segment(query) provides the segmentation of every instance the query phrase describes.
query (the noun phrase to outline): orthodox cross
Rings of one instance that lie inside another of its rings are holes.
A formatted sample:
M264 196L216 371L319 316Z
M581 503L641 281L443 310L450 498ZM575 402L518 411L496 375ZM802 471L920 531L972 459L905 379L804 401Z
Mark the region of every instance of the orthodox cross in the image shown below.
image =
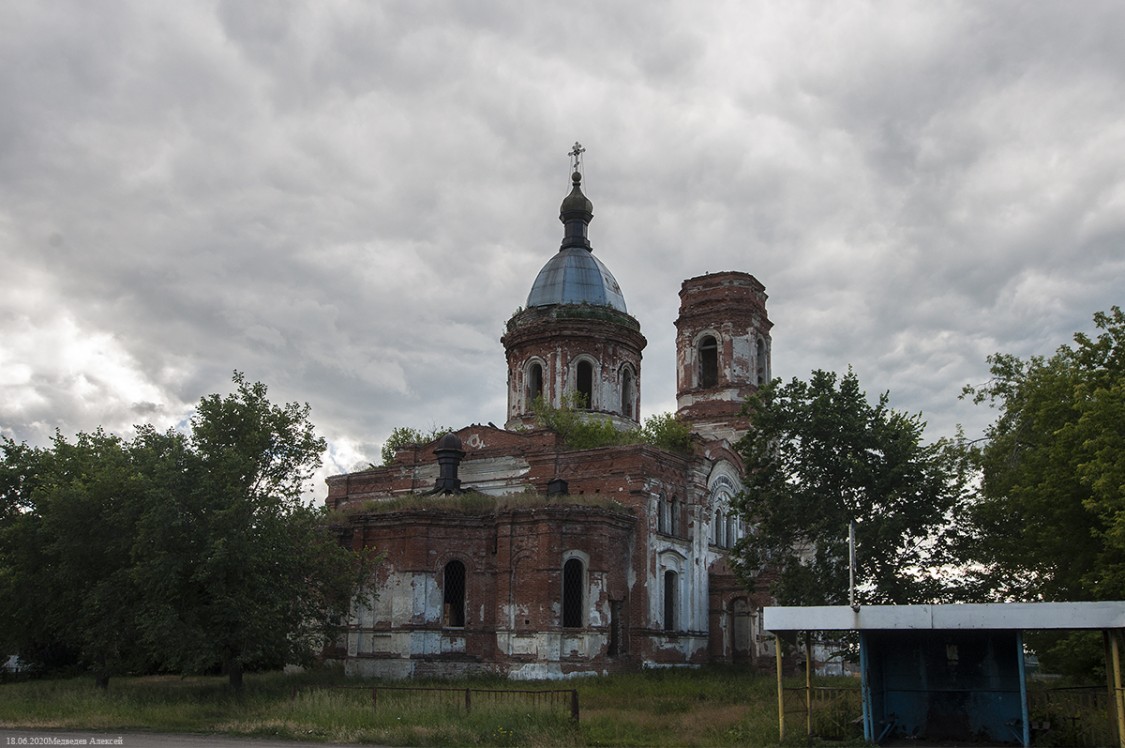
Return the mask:
M579 171L582 154L587 150L576 141L572 150L567 154L571 157L572 163L572 167L575 172Z

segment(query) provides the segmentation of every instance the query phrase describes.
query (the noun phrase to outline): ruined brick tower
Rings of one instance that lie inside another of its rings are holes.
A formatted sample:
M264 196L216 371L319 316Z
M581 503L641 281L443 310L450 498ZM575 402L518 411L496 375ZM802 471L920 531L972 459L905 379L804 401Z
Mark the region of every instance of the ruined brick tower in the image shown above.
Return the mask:
M606 266L595 257L586 232L593 215L591 202L581 191L581 175L575 163L571 192L562 202L559 216L565 227L560 249L543 267L532 285L525 308L509 318L503 339L508 365L508 408L506 429L534 424L533 402L538 398L557 408L567 404L610 418L620 428L636 427L640 420L640 375L641 353L647 342L636 319L629 315L619 285Z
M771 323L767 317L765 305L767 297L764 287L757 279L747 273L731 271L704 275L683 281L680 293L681 304L677 321L677 416L692 423L694 431L708 439L725 439L733 443L748 427L749 423L740 413L747 397L770 380Z

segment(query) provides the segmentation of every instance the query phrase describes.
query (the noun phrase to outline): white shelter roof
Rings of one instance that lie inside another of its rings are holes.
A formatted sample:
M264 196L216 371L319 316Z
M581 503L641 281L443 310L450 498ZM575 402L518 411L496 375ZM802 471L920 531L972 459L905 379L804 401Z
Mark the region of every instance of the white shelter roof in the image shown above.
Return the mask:
M861 606L857 612L847 606L773 606L764 608L763 629L773 632L853 630L860 631L885 630L1033 630L1056 629L1108 629L1125 628L1125 601L1101 602L1064 602Z

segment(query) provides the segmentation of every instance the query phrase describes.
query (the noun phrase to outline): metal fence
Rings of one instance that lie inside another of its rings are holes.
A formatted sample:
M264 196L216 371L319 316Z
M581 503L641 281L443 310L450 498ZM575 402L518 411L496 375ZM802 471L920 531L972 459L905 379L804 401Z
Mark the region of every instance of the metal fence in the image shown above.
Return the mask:
M786 735L800 733L829 740L850 740L863 736L862 719L862 693L857 683L855 687L833 687L815 686L807 690L805 686L783 688L785 731Z
M1066 746L1076 748L1092 748L1116 744L1113 721L1113 713L1108 690L1104 686L1048 688L1031 684L1028 693L1029 717L1033 746ZM851 740L862 736L862 690L857 687L813 687L808 693L804 686L784 687L783 692L785 734L803 734L827 740Z
M1109 692L1105 687L1070 687L1048 688L1031 686L1028 693L1029 718L1033 745L1052 746L1072 746L1079 748L1113 745L1115 740Z
M505 689L451 688L381 686L324 686L292 691L295 699L300 692L318 690L365 691L370 693L370 702L373 710L384 708L452 707L470 712L475 709L490 710L514 707L524 710L543 712L569 711L570 718L575 722L579 721L580 714L578 690L527 690Z

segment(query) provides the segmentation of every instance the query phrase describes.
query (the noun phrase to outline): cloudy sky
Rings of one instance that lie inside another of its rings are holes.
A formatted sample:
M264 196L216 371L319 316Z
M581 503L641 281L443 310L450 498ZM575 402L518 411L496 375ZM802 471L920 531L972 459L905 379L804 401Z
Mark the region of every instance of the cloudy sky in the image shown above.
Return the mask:
M306 401L329 446L325 474L374 461L390 429L504 421L506 393L501 331L560 242L558 205L568 190L568 150L577 139L586 147L584 186L596 209L590 235L597 255L614 273L648 340L642 375L643 411L674 410L674 327L681 280L710 271L743 270L762 280L769 294L775 376L805 378L813 368L854 369L871 396L888 389L895 407L925 414L930 439L952 434L959 422L973 438L993 419L987 408L957 401L962 385L986 380L988 353L1048 354L1124 295L1125 271L1125 5L1118 2L567 2L218 1L6 0L0 11L0 434L35 443L99 426L127 435L140 421L166 428L185 421L201 395L229 391L232 370L269 385L273 401Z

